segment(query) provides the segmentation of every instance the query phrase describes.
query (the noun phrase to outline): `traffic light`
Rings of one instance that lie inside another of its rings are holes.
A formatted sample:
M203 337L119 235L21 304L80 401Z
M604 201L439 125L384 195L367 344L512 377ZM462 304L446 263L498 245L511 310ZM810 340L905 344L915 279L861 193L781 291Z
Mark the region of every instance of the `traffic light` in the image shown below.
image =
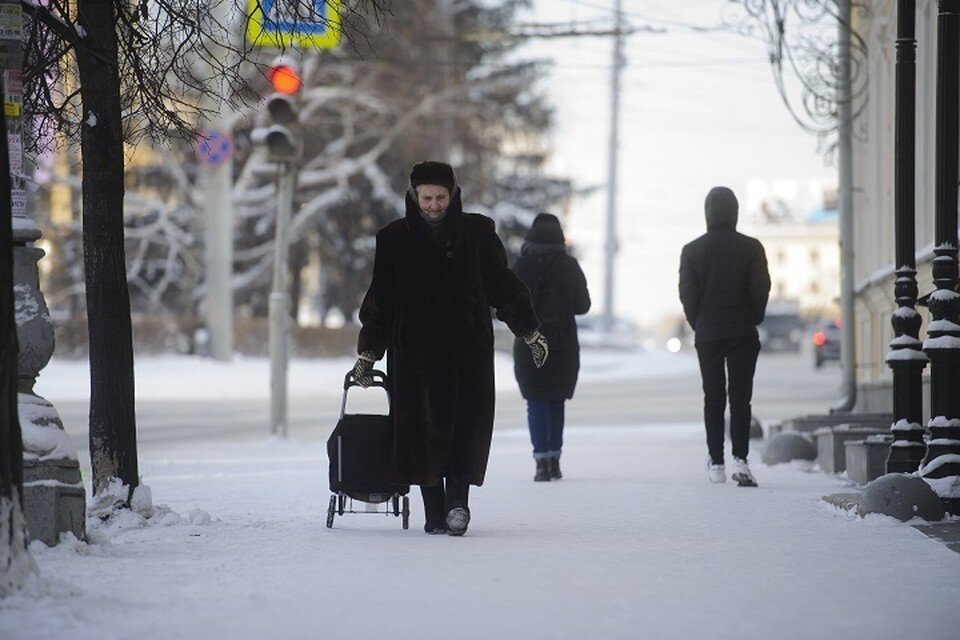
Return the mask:
M298 64L281 56L275 60L268 70L267 75L274 90L264 101L260 115L261 124L252 133L252 142L264 145L270 159L275 162L287 163L295 161L299 158L302 149L301 130L299 125L298 98L302 85Z

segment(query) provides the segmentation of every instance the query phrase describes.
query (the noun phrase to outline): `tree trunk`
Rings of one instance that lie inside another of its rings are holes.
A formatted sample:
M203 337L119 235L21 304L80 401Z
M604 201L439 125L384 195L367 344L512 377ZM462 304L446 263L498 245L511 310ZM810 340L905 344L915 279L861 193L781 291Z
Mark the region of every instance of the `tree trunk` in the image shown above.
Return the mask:
M123 216L124 178L123 139L118 54L114 0L78 0L78 24L85 30L84 46L76 48L81 87L84 123L81 136L82 168L82 220L91 386L89 436L94 496L116 477L131 490L138 485L132 335L129 294L126 276Z
M0 598L17 589L33 564L26 548L26 535L22 504L22 491L23 473L22 468L23 444L18 416L17 383L18 361L18 346L14 310L14 281L13 277L11 188L5 117L0 114ZM0 77L0 95L3 95L3 83Z

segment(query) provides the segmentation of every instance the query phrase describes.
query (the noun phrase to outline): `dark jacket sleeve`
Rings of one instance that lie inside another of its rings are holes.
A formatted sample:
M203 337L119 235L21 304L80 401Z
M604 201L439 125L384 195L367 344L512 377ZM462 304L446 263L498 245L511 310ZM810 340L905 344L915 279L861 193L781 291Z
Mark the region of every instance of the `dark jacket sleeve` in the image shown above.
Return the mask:
M679 295L685 316L691 327L696 331L696 322L701 300L701 286L699 276L695 267L691 249L688 245L683 248L681 254L679 276Z
M358 353L372 351L380 359L391 343L394 318L394 284L390 276L391 270L389 255L389 242L385 240L383 231L377 232L373 277L359 310L359 317L361 324L358 341Z
M579 315L586 314L589 310L591 306L591 301L584 273L576 260L571 258L576 285L574 301L574 314Z
M522 337L537 329L540 323L533 308L529 289L519 277L508 267L505 248L496 233L493 221L487 218L480 218L480 234L479 249L484 292L489 302L496 310L497 318L506 323L515 336Z
M763 321L771 284L765 251L762 245L757 240L757 250L751 267L749 288L752 311L754 315L755 323L759 325Z

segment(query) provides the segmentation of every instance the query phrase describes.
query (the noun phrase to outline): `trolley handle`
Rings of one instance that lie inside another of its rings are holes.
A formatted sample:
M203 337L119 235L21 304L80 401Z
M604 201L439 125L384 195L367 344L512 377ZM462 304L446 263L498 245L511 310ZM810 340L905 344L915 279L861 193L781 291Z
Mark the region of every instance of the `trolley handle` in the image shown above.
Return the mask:
M387 376L383 371L376 369L372 369L367 373L374 379L368 387L380 387L387 393L388 409L391 408L392 400ZM342 399L340 415L341 419L346 413L347 392L350 388L361 386L357 381L352 369L347 372L344 378Z

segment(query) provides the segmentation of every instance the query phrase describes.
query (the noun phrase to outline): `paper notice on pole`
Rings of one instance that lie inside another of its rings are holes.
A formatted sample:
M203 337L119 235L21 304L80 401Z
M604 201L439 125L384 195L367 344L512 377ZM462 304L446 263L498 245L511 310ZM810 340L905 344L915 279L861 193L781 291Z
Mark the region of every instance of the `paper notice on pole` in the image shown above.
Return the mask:
M14 175L21 175L23 171L23 146L21 137L19 133L7 133L7 139L10 169L10 173Z
M26 215L26 192L22 189L11 189L11 206L13 215L25 217Z
M17 4L4 4L0 5L0 40L20 40L22 35L22 9L18 2Z
M22 85L22 75L20 69L5 69L3 73L4 95L4 115L11 117L20 117L22 110L22 98L23 94Z

